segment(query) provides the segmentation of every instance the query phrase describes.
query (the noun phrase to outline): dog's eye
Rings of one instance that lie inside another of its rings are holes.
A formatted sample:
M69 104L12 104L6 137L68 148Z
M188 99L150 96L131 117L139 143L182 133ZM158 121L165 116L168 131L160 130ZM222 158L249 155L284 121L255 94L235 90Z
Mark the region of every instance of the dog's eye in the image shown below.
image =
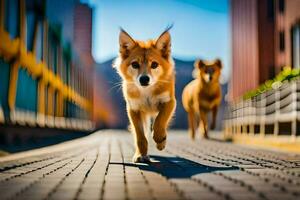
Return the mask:
M154 62L151 63L151 68L154 69L158 67L158 63L154 61Z
M134 69L138 69L140 67L139 63L135 61L136 62L132 62L131 64Z

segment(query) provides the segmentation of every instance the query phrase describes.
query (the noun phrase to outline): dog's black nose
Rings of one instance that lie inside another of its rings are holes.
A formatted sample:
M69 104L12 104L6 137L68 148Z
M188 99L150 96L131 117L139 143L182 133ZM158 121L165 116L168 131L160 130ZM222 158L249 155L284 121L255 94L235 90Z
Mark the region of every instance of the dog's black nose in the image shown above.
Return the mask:
M139 80L139 81L142 86L146 86L149 85L150 78L146 75L144 75L140 77Z

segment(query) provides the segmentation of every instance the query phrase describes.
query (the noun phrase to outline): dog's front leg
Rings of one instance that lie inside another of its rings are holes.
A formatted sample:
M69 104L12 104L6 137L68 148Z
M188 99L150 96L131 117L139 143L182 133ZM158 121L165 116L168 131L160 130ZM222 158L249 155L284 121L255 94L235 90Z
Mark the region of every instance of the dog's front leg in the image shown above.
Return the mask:
M206 138L208 138L208 133L207 118L207 113L200 110L200 119L204 129L203 137Z
M214 129L215 129L216 123L216 119L218 110L218 106L214 106L216 107L213 107L212 112L212 120L211 127L209 128Z
M150 160L148 156L147 157L148 143L144 133L142 119L141 113L138 111L136 111L129 109L128 113L132 129L134 136L135 141L136 149L133 159L133 162L149 162Z
M189 130L190 136L193 141L195 138L195 136L196 126L197 128L196 123L195 114L193 110L192 109L188 112L188 116Z
M158 107L159 112L154 122L153 127L153 138L156 143L156 146L158 150L162 150L164 149L166 144L167 130L168 126L174 111L175 110L176 102L175 100L170 100L170 101L165 103L161 103Z

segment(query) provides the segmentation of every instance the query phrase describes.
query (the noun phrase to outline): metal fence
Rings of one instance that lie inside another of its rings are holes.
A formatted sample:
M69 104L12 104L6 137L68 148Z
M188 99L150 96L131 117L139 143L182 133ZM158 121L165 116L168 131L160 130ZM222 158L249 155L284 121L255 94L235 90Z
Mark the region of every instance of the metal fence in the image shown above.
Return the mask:
M225 135L230 136L237 134L249 134L265 136L267 135L278 136L290 136L297 139L300 135L300 80L298 79L290 82L285 82L277 88L266 92L248 100L244 100L235 104L229 105L228 113L225 122Z
M45 1L5 0L0 0L0 110L0 123L9 124L16 124L30 126L50 127L81 130L91 130L94 126L91 120L93 106L92 81L84 69L74 50L63 41L62 35L61 31L63 27L58 24L52 24L45 18Z

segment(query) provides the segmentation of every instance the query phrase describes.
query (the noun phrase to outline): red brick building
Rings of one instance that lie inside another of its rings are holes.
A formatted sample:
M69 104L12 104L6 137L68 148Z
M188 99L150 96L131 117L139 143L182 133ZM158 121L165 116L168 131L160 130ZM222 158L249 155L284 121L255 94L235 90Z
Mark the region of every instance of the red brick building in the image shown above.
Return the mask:
M79 3L75 5L74 14L74 43L75 47L83 59L87 62L93 63L95 61L94 60L91 54L92 48L91 50L92 42L92 8L85 4L81 4ZM88 65L91 66L93 65Z
M233 101L237 100L247 91L255 88L260 84L276 75L280 71L283 66L299 67L300 47L300 33L299 29L300 15L300 0L231 0L231 15L232 37L232 74L229 91L229 100Z
M103 126L103 119L106 126L111 126L115 124L116 119L113 105L112 105L110 97L107 91L108 91L107 86L108 87L101 74L97 73L95 67L98 66L91 53L92 51L92 21L93 23L92 15L93 9L86 4L77 3L74 8L74 46L78 53L85 67L85 73L89 74L90 78L89 80L93 86L90 92L92 96L93 102L93 118L97 126Z

